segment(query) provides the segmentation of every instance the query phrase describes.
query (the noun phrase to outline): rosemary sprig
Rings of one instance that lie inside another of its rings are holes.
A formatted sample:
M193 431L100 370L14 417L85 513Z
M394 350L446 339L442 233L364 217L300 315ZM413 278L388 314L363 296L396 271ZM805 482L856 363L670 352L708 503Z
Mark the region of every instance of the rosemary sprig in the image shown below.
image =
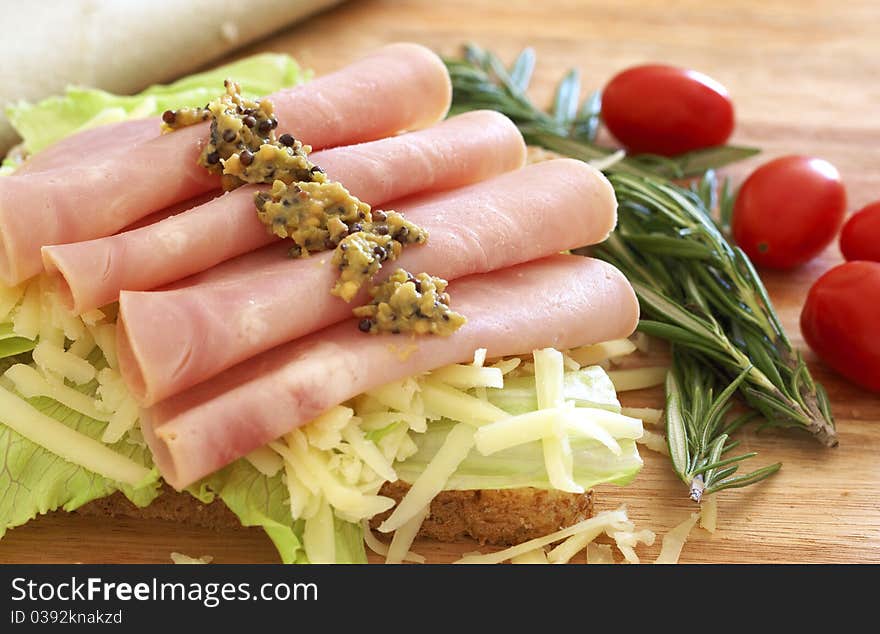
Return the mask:
M725 455L739 444L731 438L731 434L755 416L750 412L730 421L725 420L733 404L731 398L742 382L746 380L750 367L746 369L715 397L718 379L693 356L673 346L673 370L667 375L666 394L667 440L674 470L688 487L691 499L699 503L704 494L711 494L724 489L742 487L765 479L781 468L781 462L755 470L745 475L735 475L742 462L757 455L753 451L729 458Z
M525 94L536 62L532 49L523 51L508 70L494 54L469 44L462 59L446 59L454 87L452 113L485 108L503 112L517 124L528 143L602 166L614 186L619 204L619 226L607 241L590 252L617 265L633 283L644 313L638 329L673 343L673 367L667 387L667 433L674 468L697 501L703 493L752 484L778 471L778 463L740 476L734 476L741 462L754 454L727 458L723 456L737 444L729 436L760 411L769 425L808 430L827 447L838 444L827 396L787 337L759 277L745 254L726 240L734 198L727 180L720 187L714 169L758 153L754 148L727 146L704 149L670 158L651 155L617 156L618 151L595 144L601 116L601 95L595 91L579 107L580 77L571 70L559 84L550 112L536 108ZM731 396L738 390L746 399L753 412L726 423ZM669 181L697 176L703 178L688 189ZM716 221L711 212L718 209L720 219Z
M805 428L827 447L838 444L826 394L820 385L814 382L802 358L786 336L763 284L744 252L728 243L712 219L707 203L698 193L661 180L615 173L609 175L619 200L619 225L610 238L591 252L619 267L628 277L641 301L643 316L638 329L686 348L704 365L719 368L729 377L744 375L740 390L750 404L767 418L767 425Z

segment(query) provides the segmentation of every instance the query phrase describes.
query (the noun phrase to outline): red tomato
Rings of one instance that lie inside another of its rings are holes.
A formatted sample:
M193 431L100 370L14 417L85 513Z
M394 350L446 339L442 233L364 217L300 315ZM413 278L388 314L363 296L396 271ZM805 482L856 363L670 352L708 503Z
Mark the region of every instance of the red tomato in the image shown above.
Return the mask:
M868 260L880 262L880 200L863 208L848 219L843 228L840 238L840 248L846 260Z
M732 220L733 238L757 265L771 268L786 269L800 265L816 256L833 241L844 219L846 206L846 193L838 172L830 163L820 159L801 156L787 156L770 161L753 172L742 185L735 201Z
M711 78L695 71L664 65L644 65L631 68L613 77L603 90L601 112L604 123L621 144L633 153L652 153L670 156L697 149L724 144L734 129L734 112L732 102L725 87Z
M880 263L861 261L844 263L832 269L817 280L810 290L801 315L801 329L808 344L832 368L855 383L870 390L880 391L880 339L877 335L877 328L880 323Z

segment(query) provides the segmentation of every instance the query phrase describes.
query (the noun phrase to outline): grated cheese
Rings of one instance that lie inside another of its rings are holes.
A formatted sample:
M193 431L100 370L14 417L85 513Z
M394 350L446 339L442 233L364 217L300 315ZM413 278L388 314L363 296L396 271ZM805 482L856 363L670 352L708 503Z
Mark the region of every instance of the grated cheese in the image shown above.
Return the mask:
M38 280L32 280L27 286L24 292L23 298L13 316L13 332L17 335L32 340L36 339L40 331L41 319L41 307L40 286Z
M245 459L261 473L267 477L271 477L277 474L284 466L284 462L280 455L273 451L268 446L264 446L256 449L245 456Z
M636 441L651 450L664 455L669 456L669 449L666 436L662 434L648 430L645 430L643 436Z
M616 358L628 355L636 350L636 345L627 339L620 339L577 348L572 350L568 353L570 357L582 366L596 365L613 358Z
M645 408L621 408L621 414L631 417L639 419L645 423L653 425L660 424L663 420L663 409Z
M367 520L362 521L365 545L378 555L383 556L387 556L389 549L388 545L379 540L373 533ZM416 563L425 563L425 557L409 550L401 560Z
M471 365L452 364L431 372L431 379L459 389L470 389L480 387L503 388L503 375L500 369L491 367L479 367Z
M138 403L129 395L124 401L112 414L110 420L103 433L101 440L106 443L111 444L118 441L131 429L137 424L140 414L140 409Z
M115 370L118 369L118 363L116 351L116 323L107 323L88 327L89 332L100 349L109 367Z
M367 431L381 430L396 423L405 423L410 430L421 433L427 430L427 418L423 415L417 415L406 412L373 412L362 415L358 409L358 417L360 421L360 427Z
M95 367L88 361L75 355L52 343L41 338L33 350L33 361L47 374L53 374L69 380L78 385L83 385L94 379L96 375Z
M588 564L615 564L611 545L605 544L589 543L586 548L586 558Z
M375 444L367 440L357 423L359 419L355 419L342 432L343 439L351 446L358 458L371 468L382 479L389 482L395 482L398 478L391 463L382 453Z
M549 552L547 557L550 562L556 564L568 563L576 554L582 550L604 532L605 527L601 526L597 526L587 531L573 535L554 548Z
M550 432L541 439L546 471L551 485L556 489L572 493L583 493L585 489L575 482L573 474L573 458L569 439L563 427L562 417L556 416L550 418ZM551 348L533 352L538 409L560 408L564 403L564 365L562 352Z
M702 497L701 505L700 520L699 526L711 533L715 533L717 529L717 515L718 509L717 498L715 494Z
M421 395L429 418L436 419L444 417L455 421L477 425L493 422L509 416L505 411L488 402L446 385L426 379L421 382Z
M648 530L635 531L631 524L624 530L606 531L606 534L614 540L617 547L623 555L625 560L629 563L638 564L640 560L635 550L636 546L640 543L650 546L653 545L656 536L652 531Z
M548 557L543 548L538 548L536 549L516 556L510 559L512 564L546 564L551 563L548 559Z
M353 407L359 416L363 418L366 414L388 412L389 408L368 394L364 393L357 396L352 400Z
M397 461L402 461L418 452L418 447L405 431L397 448L394 459Z
M171 552L170 558L174 564L208 564L213 561L213 557L209 555L204 555L196 558L177 552Z
M79 413L99 421L109 422L112 414L101 409L98 402L91 397L66 385L59 381L51 381L30 365L16 364L7 369L4 375L15 385L15 390L25 398L48 397L69 408Z
M584 416L586 412L586 408L571 409L569 410L561 410L561 414L565 421L565 427L579 435L599 441L605 446L615 455L620 455L622 450L619 444L615 439L613 435L589 416Z
M487 353L487 348L480 348L476 350L475 349L472 366L477 367L483 367L485 364Z
M700 517L700 513L691 513L690 518L677 525L666 534L662 541L661 551L654 563L657 564L673 564L678 563L682 549L688 538L690 532Z
M392 513L377 529L381 532L390 532L398 529L424 509L429 507L431 500L442 491L447 481L470 451L474 444L474 429L467 424L461 423L451 429L443 443L422 473L418 476Z
M573 455L568 437L557 431L554 435L542 440L544 459L549 481L553 487L561 491L578 494L584 493L585 489L574 480L573 473Z
M395 531L387 554L385 563L390 564L395 564L402 563L416 537L423 522L428 515L430 507L428 505L423 508L418 510L415 514Z
M665 382L668 369L665 367L646 367L634 369L609 371L608 375L612 382L616 391L618 392L642 389L663 385Z
M533 358L535 370L535 380L538 409L558 408L564 404L564 366L562 353L551 348L536 350L533 354Z
M76 341L86 333L86 329L82 319L66 308L62 302L58 293L53 289L52 284L48 277L44 276L41 278L41 289L45 304L43 309L47 314L52 325L63 333L59 344L63 346L63 339L66 338L72 341Z
M389 408L400 411L408 411L412 403L415 394L419 386L414 378L410 377L399 381L392 382L375 389L368 391L367 394Z
M396 456L407 452L403 445L408 436L408 432L405 425L399 424L381 438L378 443L379 448L387 460L392 461L397 460Z
M550 534L524 542L518 545L496 552L485 554L477 553L466 555L453 563L470 564L488 564L501 563L521 554L540 548L575 535L593 530L599 526L603 530L619 522L627 520L627 514L623 508L612 511L604 511L591 518L584 520L573 525Z
M305 435L299 430L295 430L286 435L286 443L275 442L270 445L292 466L297 476L314 494L317 487L328 501L341 515L358 520L371 517L387 510L395 503L388 497L364 495L357 490L340 482L328 466L329 459L323 453L308 445Z
M314 515L317 510L317 503L310 505L312 500L320 501L320 496L315 494L318 490L310 491L299 478L290 462L285 461L283 466L285 471L284 480L288 490L291 515L294 520L302 519L306 519Z
M616 438L637 440L643 435L644 431L641 419L628 416L615 412L599 408L577 408L577 413L579 417L587 419L603 428L606 431Z
M102 411L111 413L121 406L124 401L131 396L121 375L116 371L108 367L98 371L97 375L98 387L96 391L97 406Z
M33 285L38 285L40 296L39 330L38 337L39 341L43 343L51 343L58 347L63 347L65 336L61 328L57 326L54 314L52 298L48 293L48 285L46 281L42 276L34 280Z
M320 505L317 512L313 516L306 520L303 532L303 544L306 555L310 563L321 564L335 563L336 559L335 536L335 529L333 513L329 503L324 499Z
M62 458L115 481L139 487L151 476L150 471L141 465L109 448L105 445L78 432L34 408L23 399L0 387L0 421L18 433Z
M86 326L96 326L100 322L106 319L107 317L104 312L99 309L94 309L83 313L79 316Z
M483 455L490 455L512 447L542 439L554 433L553 421L561 414L559 409L539 410L511 417L479 427L475 433L475 447Z
M501 360L495 363L492 367L499 369L502 373L502 375L506 375L514 370L522 363L522 359L518 357L513 357L513 358Z
M354 411L348 407L336 406L326 411L303 427L310 444L319 449L328 450L337 446L342 439L341 430L348 425L354 415Z
M67 351L69 353L83 359L87 358L96 347L95 341L89 332L85 331L82 335L71 344Z

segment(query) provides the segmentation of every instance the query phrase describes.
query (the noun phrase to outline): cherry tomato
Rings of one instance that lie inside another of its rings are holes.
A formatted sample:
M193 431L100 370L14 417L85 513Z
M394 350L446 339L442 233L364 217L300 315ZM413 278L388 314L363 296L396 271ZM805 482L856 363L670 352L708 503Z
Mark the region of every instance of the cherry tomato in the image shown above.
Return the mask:
M865 207L850 217L844 225L840 238L840 248L846 260L868 260L880 262L880 200Z
M723 144L730 136L734 127L734 111L732 102L725 87L708 76L692 70L663 65L643 65L628 69L614 76L603 89L601 113L604 123L621 144L633 153L652 153L670 156L697 149Z
M829 162L820 159L802 156L787 156L770 161L753 172L741 186L734 205L732 227L734 239L757 265L771 268L786 269L800 265L816 256L833 241L844 219L846 206L846 193L838 172Z
M810 290L801 315L801 329L808 344L829 366L858 385L874 391L880 391L880 339L877 335L877 327L880 322L880 263L860 261L844 263L832 269L817 280Z

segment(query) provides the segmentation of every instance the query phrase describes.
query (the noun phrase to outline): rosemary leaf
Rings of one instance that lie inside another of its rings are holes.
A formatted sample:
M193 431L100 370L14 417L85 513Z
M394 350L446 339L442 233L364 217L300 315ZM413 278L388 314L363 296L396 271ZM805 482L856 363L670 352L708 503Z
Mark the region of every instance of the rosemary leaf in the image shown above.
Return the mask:
M533 49L527 48L522 51L513 64L509 74L512 86L521 94L524 94L528 87L535 67L536 57Z
M745 487L763 480L777 472L782 467L781 463L775 463L746 475L724 479L714 483L710 486L706 487L705 493L711 494L725 489Z
M580 87L580 78L579 74L576 70L572 69L559 84L556 91L553 108L553 115L559 125L566 129L570 129L578 111Z

